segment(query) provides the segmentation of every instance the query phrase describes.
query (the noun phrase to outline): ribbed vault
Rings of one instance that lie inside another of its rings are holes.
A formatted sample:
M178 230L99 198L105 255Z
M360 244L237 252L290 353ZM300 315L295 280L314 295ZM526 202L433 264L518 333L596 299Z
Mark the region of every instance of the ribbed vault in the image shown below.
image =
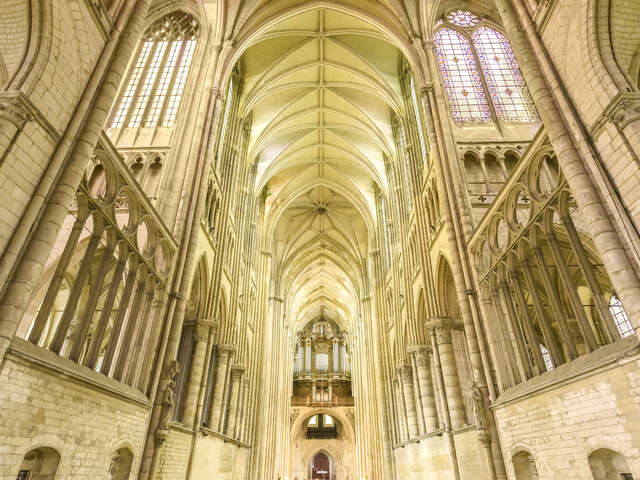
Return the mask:
M398 74L402 53L384 38L379 29L353 16L326 8L316 8L287 18L268 29L246 50L241 59L244 83L240 100L239 116L252 119L247 161L257 165L256 193L265 192L266 198L267 230L273 253L273 274L281 294L287 299L288 315L299 329L312 318L322 315L333 318L347 329L357 313L358 302L368 289L368 254L375 229L375 191L387 192L386 162L393 162L397 155L391 127L394 116L402 116L401 88Z

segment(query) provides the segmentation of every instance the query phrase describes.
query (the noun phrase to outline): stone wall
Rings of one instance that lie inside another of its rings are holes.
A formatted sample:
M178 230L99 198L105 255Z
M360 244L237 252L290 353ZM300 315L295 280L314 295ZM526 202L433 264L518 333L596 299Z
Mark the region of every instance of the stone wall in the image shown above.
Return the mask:
M616 451L626 457L635 479L640 473L640 463L637 459L640 452L640 389L640 357L637 353L631 357L620 356L616 359L614 353L614 360L607 365L594 365L595 360L601 363L601 358L578 359L571 365L564 365L510 391L508 399L500 399L495 409L501 443L509 478L514 479L515 475L511 460L518 452L527 451L534 457L540 480L561 478L567 480L592 478L588 460L590 453L600 448L606 448ZM576 363L582 364L587 369L593 367L590 372L567 378L566 371L580 367ZM607 352L594 352L606 357Z
M24 455L37 447L51 447L61 456L55 480L102 480L106 477L114 451L125 447L134 453L132 472L137 472L144 441L150 407L141 394L63 358L16 338L0 372L0 472L0 480L15 480Z

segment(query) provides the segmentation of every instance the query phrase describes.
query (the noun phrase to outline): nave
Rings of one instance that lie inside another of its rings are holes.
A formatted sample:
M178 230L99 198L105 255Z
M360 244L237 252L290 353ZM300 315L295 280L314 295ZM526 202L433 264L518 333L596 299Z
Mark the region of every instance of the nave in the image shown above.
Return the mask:
M0 0L0 331L0 480L477 480L640 480L640 228L640 3L636 0L69 0Z

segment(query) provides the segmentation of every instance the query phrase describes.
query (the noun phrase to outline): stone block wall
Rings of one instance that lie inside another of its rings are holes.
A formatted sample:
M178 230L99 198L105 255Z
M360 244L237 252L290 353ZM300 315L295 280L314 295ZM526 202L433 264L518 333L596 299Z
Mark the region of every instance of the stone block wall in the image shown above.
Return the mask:
M13 343L24 344L18 353L12 349L7 356L0 372L0 471L0 480L15 480L25 454L36 448L47 447L55 449L61 457L55 480L104 480L107 476L112 457L116 450L125 447L132 451L134 456L132 472L137 472L144 443L150 407L144 404L144 397L107 379L101 382L98 374L16 338Z
M588 458L594 450L605 448L616 451L625 456L635 479L640 475L640 391L640 357L636 355L583 377L567 381L497 406L495 411L502 448L509 478L516 479L511 458L520 451L527 451L534 457L540 480L562 478L566 480L592 479Z

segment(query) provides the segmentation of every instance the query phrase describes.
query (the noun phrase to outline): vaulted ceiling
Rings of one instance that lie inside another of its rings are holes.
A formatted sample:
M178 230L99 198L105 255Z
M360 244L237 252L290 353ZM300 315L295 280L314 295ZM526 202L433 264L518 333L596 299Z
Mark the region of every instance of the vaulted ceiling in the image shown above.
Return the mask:
M367 294L368 254L375 229L375 189L387 192L385 161L393 162L397 156L392 135L392 116L402 116L401 88L399 81L400 51L389 43L378 30L364 21L335 10L318 8L291 17L273 26L248 48L240 60L244 80L240 103L240 116L251 119L248 161L257 164L256 194L266 190L269 234L273 235L273 270L280 282L279 289L288 298L289 314L300 328L316 315L332 316L345 327L356 315L359 298Z

